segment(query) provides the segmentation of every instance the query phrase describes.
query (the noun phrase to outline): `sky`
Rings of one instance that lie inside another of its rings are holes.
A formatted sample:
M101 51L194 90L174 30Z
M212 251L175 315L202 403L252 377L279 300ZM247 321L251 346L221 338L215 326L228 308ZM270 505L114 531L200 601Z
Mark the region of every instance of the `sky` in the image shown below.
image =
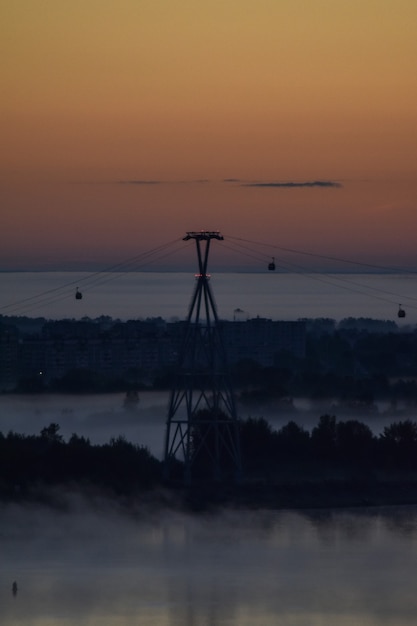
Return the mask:
M417 250L415 245L417 190L417 2L411 0L122 0L2 0L0 7L0 58L1 70L0 125L0 270L29 269L101 268L201 229L220 230L226 239L234 237L313 253L308 263L315 265L315 253L384 266L417 268ZM257 259L238 258L219 243L215 256L223 266L260 263Z

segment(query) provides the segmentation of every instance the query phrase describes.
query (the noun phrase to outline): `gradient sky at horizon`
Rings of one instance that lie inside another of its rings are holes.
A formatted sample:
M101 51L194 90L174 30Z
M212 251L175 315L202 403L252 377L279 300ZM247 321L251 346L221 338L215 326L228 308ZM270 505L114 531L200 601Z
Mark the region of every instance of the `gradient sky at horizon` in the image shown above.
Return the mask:
M0 188L1 202L0 269L58 268L109 264L184 235L186 230L220 229L223 233L292 248L390 266L417 267L417 250L415 245L417 182L417 3L413 0L232 0L118 0L76 0L70 3L53 0L3 0L0 8L2 93L0 104L1 117Z

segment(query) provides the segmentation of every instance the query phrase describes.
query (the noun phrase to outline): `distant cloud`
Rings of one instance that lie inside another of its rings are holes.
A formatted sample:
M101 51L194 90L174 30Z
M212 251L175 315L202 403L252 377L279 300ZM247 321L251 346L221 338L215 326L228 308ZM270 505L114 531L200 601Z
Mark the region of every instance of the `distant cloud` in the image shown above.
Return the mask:
M300 182L288 181L286 182L245 182L240 184L246 187L269 188L310 188L314 187L329 188L339 188L343 186L339 182L329 181L308 181Z
M116 184L129 185L158 185L163 184L163 181L155 180L144 180L141 179L137 180L122 180L116 181Z
M285 181L281 182L273 181L264 182L258 181L253 181L236 178L225 178L219 181L201 178L202 179L179 180L173 181L165 180L143 179L131 179L114 181L114 184L122 185L143 186L172 185L214 184L219 183L234 184L245 187L268 188L312 188L316 187L323 188L338 188L342 187L341 183L334 181L317 180L313 181Z
M131 179L127 180L121 180L115 181L115 184L128 185L170 185L175 184L173 185L202 184L206 184L214 182L209 179L202 179L180 180L175 180L171 181L167 180L157 180L135 179Z

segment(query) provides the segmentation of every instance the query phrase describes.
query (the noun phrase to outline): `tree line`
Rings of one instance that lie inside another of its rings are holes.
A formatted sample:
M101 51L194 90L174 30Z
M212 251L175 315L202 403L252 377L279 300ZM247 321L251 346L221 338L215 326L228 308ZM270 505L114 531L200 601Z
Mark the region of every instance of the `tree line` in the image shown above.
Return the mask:
M339 421L333 415L323 415L311 432L293 421L276 430L264 418L250 418L240 422L240 434L244 471L244 482L260 478L274 480L284 475L292 480L308 481L315 478L330 479L342 471L345 476L355 476L360 478L373 472L383 471L385 476L391 474L409 476L417 469L417 423L411 420L400 421L385 427L381 434L375 436L367 425L355 420ZM71 486L79 489L98 488L116 496L130 496L163 486L163 463L151 455L146 447L128 442L124 437L113 438L106 444L92 444L89 439L73 434L66 442L61 435L59 424L52 423L36 435L25 435L12 432L0 435L0 496L4 498L24 498L29 496L37 486Z
M357 420L338 421L334 415L322 415L317 424L310 432L294 421L290 421L278 430L274 430L264 418L250 418L241 423L241 434L242 454L249 472L264 470L281 470L290 468L297 474L301 469L308 472L323 471L329 475L340 469L361 472L375 470L417 470L417 423L409 419L396 422L384 428L381 434L375 435L367 425Z
M123 436L112 438L108 443L101 445L92 444L88 438L73 434L67 442L63 440L58 423L52 423L41 431L39 435L26 435L10 432L6 435L0 433L0 495L15 497L24 497L38 486L74 485L78 488L97 487L116 495L122 495L150 489L161 481L161 463L153 457L146 447L128 442Z

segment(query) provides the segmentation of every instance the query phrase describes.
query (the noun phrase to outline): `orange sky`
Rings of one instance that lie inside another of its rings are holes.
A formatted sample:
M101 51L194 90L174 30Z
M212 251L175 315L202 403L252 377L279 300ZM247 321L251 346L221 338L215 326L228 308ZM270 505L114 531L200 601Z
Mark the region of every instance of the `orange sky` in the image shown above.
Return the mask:
M148 248L182 236L186 230L219 228L222 233L317 252L384 264L417 266L416 234L417 170L417 3L412 0L201 0L74 0L70 3L50 0L3 0L0 7L0 62L2 66L0 181L1 206L0 269L23 268L116 262ZM242 181L284 182L335 181L340 187L247 187ZM119 181L159 181L155 185L123 184Z

